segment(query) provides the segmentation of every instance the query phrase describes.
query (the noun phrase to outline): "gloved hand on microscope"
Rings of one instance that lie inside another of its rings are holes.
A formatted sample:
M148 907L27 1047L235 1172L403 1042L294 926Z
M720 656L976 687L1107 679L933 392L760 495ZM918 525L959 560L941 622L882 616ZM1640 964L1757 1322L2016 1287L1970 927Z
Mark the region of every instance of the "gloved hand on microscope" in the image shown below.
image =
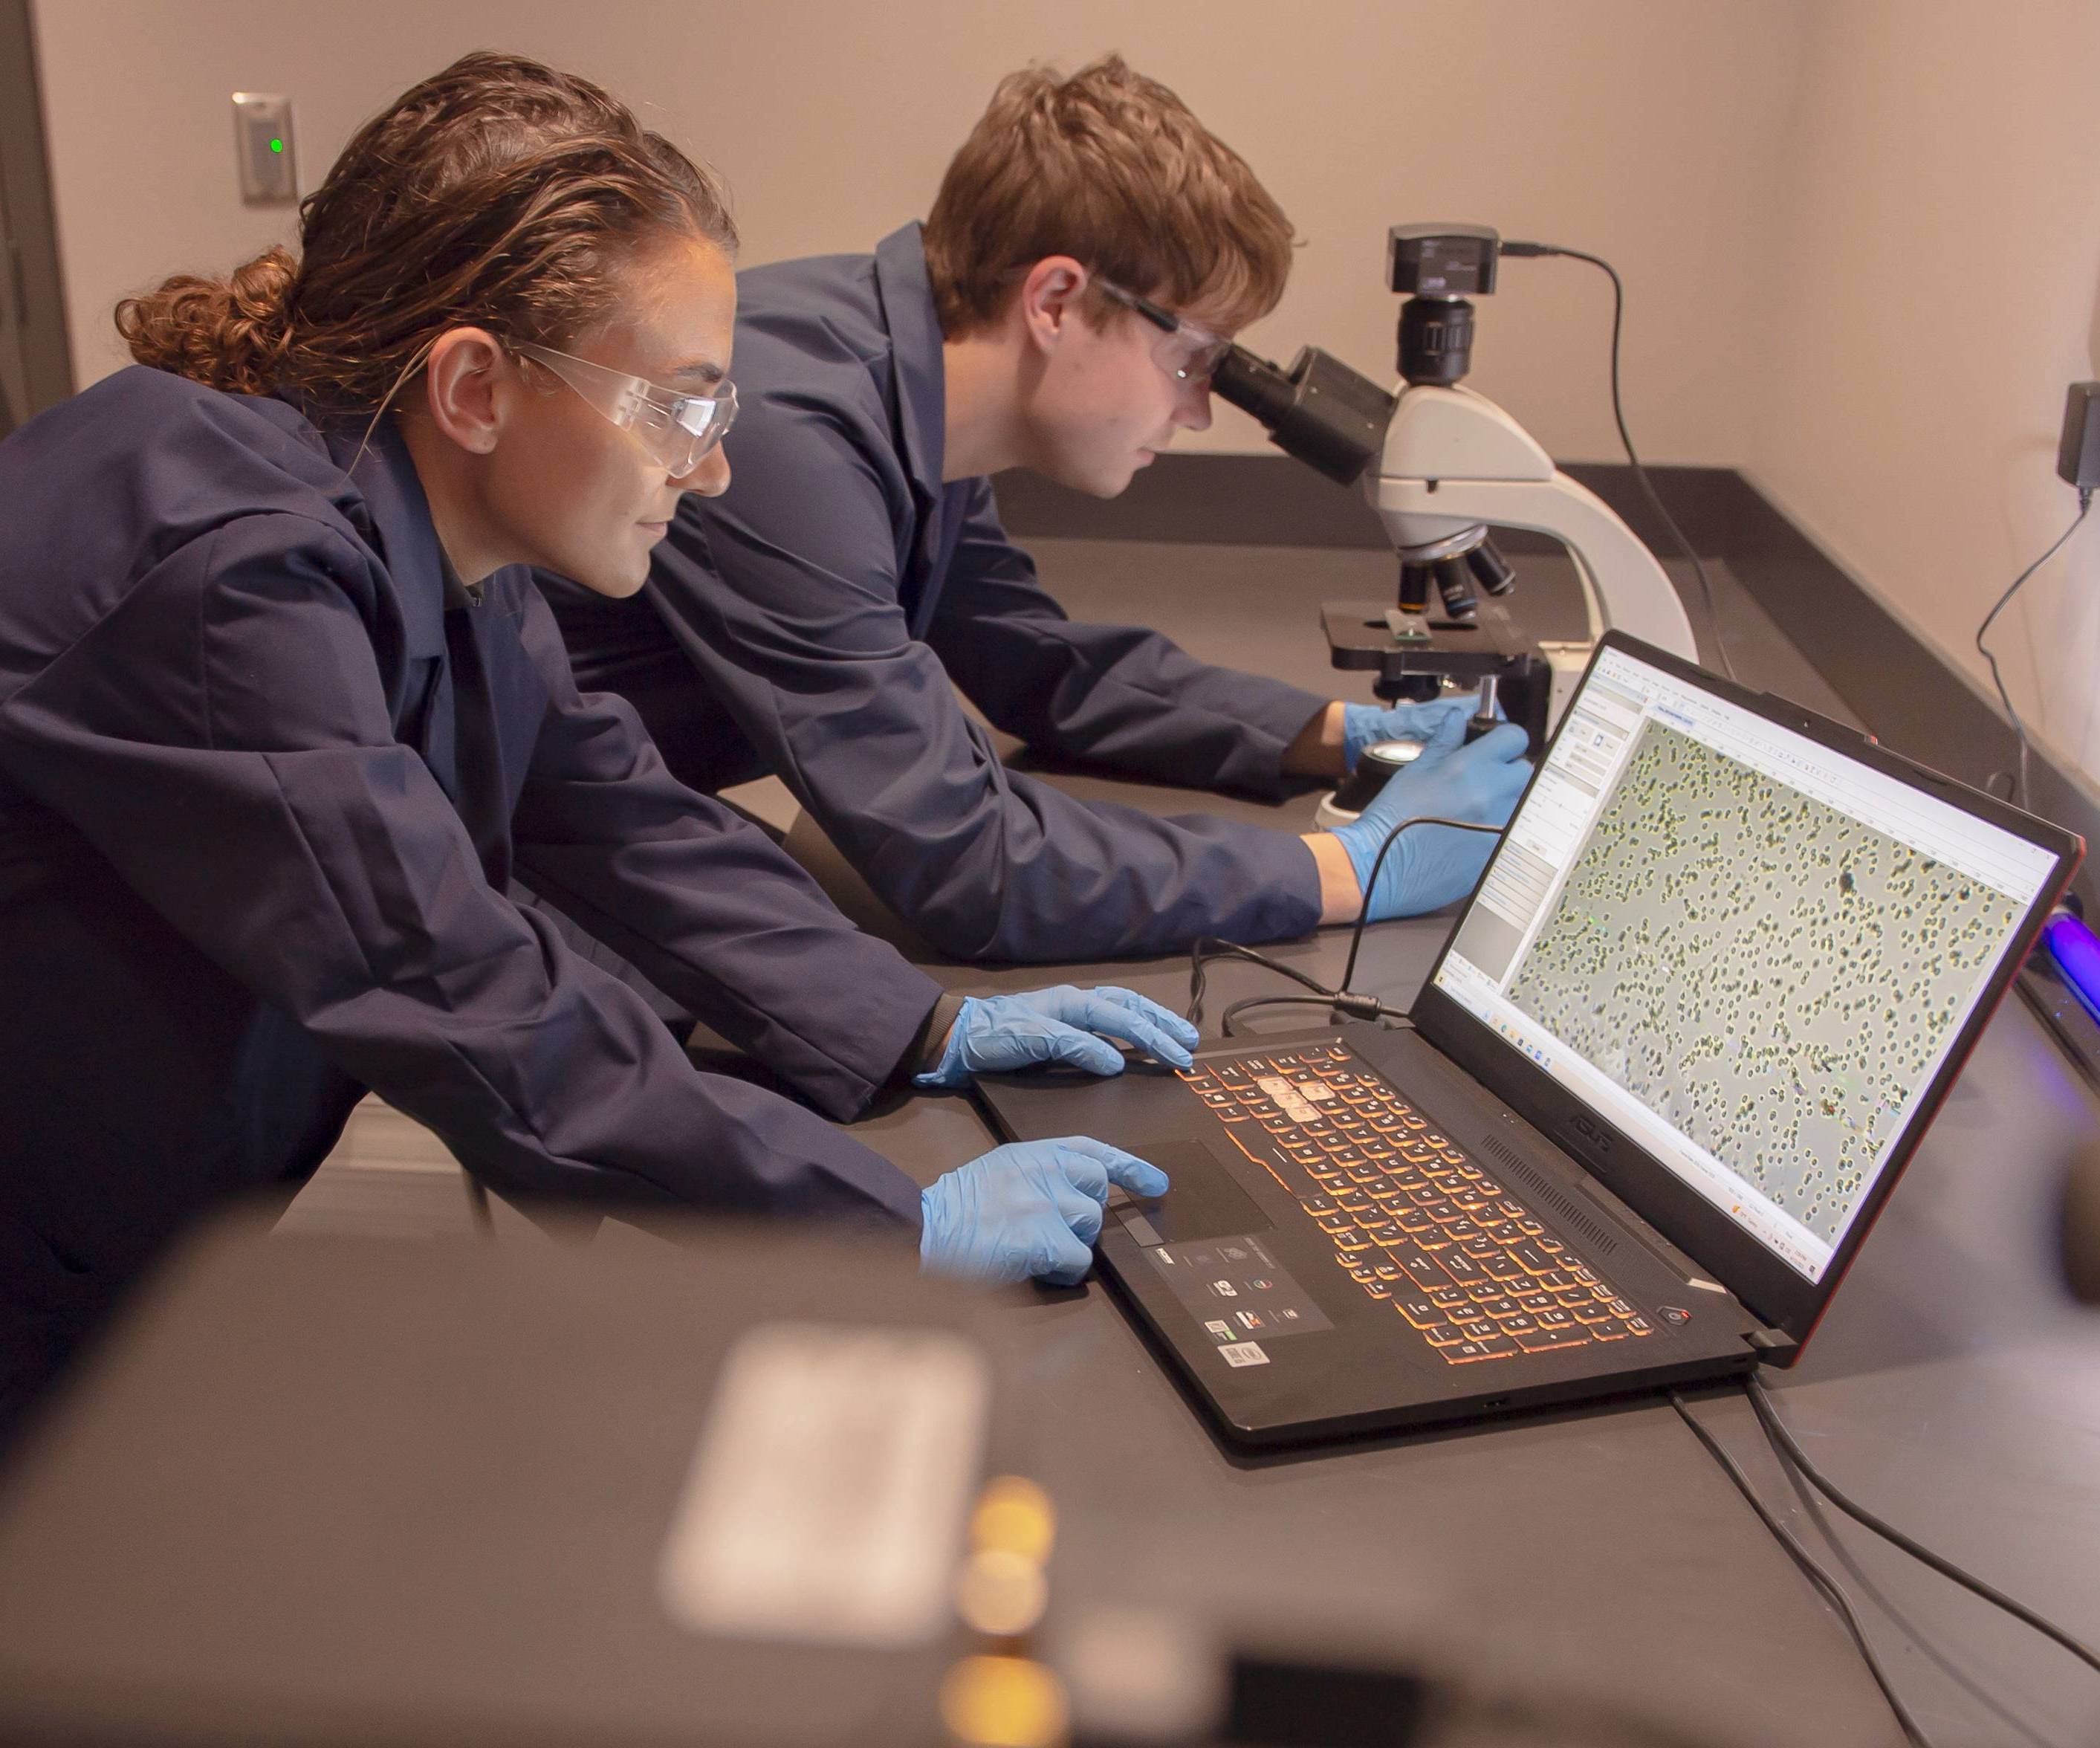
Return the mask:
M1506 824L1531 774L1526 732L1505 722L1470 744L1464 739L1475 704L1470 698L1454 698L1385 708L1351 704L1345 716L1345 753L1352 768L1363 748L1384 739L1405 738L1421 742L1422 753L1393 777L1356 819L1331 829L1356 877L1357 897L1349 920L1370 887L1369 919L1378 921L1432 911L1455 902L1471 890L1498 841L1492 834L1421 824L1400 832L1379 863L1379 853L1395 828L1409 820L1442 817L1498 827Z

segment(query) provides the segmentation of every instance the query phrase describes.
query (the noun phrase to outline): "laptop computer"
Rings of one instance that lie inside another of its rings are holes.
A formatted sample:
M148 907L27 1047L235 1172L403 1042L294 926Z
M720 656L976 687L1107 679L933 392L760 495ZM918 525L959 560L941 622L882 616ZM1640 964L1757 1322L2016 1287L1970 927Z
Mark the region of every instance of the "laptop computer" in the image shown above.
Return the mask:
M1255 1446L1485 1415L1793 1364L2084 851L2078 837L1892 754L1869 738L1612 633L1601 642L1503 836L1401 1029L1357 1022L1207 1044L1187 1073L1141 1069L1094 1084L986 1076L979 1092L1009 1139L1086 1132L1154 1160L1174 1185L1160 1202L1112 1207L1099 1247L1100 1268L1230 1441Z

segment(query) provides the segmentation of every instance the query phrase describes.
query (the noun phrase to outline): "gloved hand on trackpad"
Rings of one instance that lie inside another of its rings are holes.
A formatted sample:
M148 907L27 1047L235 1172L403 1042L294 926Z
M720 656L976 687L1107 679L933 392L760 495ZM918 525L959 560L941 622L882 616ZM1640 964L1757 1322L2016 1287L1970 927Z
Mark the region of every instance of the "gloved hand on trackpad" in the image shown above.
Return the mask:
M929 1269L1007 1283L1035 1277L1054 1284L1076 1285L1089 1270L1111 1183L1147 1199L1165 1194L1169 1183L1164 1172L1118 1148L1080 1137L1004 1145L945 1175L922 1193L921 1265Z

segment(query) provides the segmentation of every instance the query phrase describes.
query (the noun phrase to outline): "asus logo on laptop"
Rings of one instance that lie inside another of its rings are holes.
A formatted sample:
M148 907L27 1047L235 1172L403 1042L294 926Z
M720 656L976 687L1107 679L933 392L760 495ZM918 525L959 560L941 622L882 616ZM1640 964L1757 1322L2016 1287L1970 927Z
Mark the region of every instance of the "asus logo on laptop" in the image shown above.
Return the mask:
M1612 1145L1610 1136L1603 1127L1585 1115L1577 1113L1571 1115L1568 1119L1571 1127L1595 1146L1600 1154L1609 1154Z

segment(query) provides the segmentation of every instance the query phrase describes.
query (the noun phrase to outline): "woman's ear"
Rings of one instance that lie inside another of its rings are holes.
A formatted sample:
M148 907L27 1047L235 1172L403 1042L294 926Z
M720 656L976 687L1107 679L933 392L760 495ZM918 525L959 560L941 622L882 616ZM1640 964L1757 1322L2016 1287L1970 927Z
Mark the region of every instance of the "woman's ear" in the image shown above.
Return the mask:
M502 427L507 386L514 367L492 335L477 328L450 329L434 343L425 364L425 396L430 420L444 436L468 452L487 455L496 448Z

